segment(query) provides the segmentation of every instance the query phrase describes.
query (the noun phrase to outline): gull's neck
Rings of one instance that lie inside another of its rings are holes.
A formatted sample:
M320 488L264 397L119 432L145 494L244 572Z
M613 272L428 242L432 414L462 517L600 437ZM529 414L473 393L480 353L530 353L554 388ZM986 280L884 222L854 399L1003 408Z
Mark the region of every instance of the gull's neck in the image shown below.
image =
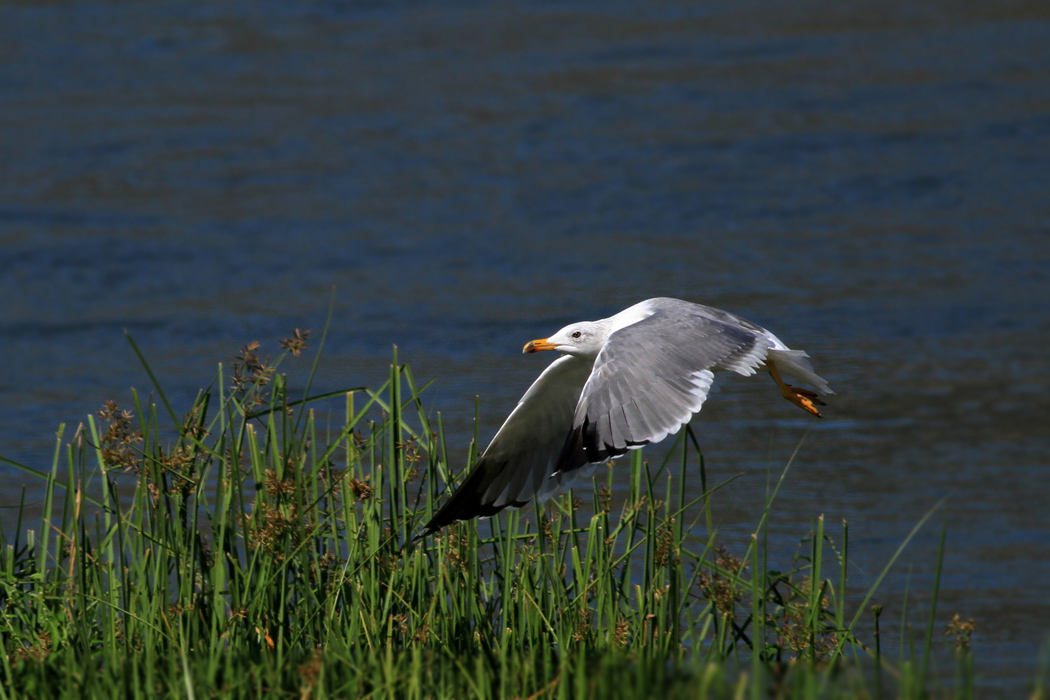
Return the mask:
M646 301L633 306L610 317L591 322L594 332L593 340L586 346L578 347L571 353L589 362L593 363L611 335L617 331L639 322L652 315L654 311L648 307Z
M596 322L605 325L608 329L606 338L614 332L635 324L651 316L656 311L650 307L649 299L627 308L611 317Z

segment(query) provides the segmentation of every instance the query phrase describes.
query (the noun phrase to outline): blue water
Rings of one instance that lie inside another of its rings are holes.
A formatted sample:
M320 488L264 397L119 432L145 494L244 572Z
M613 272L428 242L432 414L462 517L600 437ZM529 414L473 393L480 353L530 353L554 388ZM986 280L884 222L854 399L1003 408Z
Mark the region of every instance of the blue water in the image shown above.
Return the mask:
M726 531L745 531L767 482L811 429L774 515L774 527L796 542L816 515L849 520L856 587L866 588L913 525L946 494L949 537L939 617L975 617L974 649L984 687L1015 695L1025 690L1050 627L1044 583L1050 575L1050 367L1043 350L1050 342L1050 12L1039 2L912 3L691 4L443 3L277 2L6 4L0 11L0 366L0 455L39 468L49 468L59 421L74 426L111 397L127 405L130 385L147 392L150 384L123 336L126 329L144 351L176 405L183 407L249 339L271 352L295 327L320 330L331 298L334 318L318 384L320 390L379 383L394 343L419 378L437 378L430 399L443 415L453 454L466 455L475 395L482 397L481 434L487 440L546 361L520 355L521 345L575 320L601 318L644 298L666 294L723 307L767 326L793 347L805 348L838 393L819 423L781 401L766 378L726 378L694 424L715 477L742 473L715 512ZM911 546L880 596L892 616L910 568L914 610L923 610L940 526L932 525ZM14 505L29 478L5 466L0 506Z

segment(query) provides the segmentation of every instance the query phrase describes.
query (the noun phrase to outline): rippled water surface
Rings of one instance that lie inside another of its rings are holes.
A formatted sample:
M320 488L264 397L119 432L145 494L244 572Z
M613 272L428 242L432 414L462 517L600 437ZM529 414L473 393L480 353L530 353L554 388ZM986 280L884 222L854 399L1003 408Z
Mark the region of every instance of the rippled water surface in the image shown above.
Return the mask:
M1050 429L1050 62L1050 7L1043 2L913 3L880 3L584 4L158 3L7 3L0 11L0 394L0 456L48 469L58 422L74 425L104 402L150 386L122 333L129 330L181 407L250 339L272 350L294 327L320 329L335 285L332 329L319 382L325 390L379 381L395 343L418 377L438 379L430 392L457 454L466 454L475 394L481 396L481 433L487 440L548 358L519 355L522 344L572 321L604 317L644 298L666 294L727 308L769 327L790 345L806 349L838 393L819 423L781 401L767 378L726 378L694 424L715 477L744 473L721 498L717 515L725 531L745 533L766 487L810 429L773 520L789 556L815 516L850 521L854 585L869 586L903 537L931 506L947 494L948 549L939 611L976 618L975 655L985 688L1020 693L1034 674L1038 648L1050 632ZM930 587L939 528L934 523L914 542L879 597L895 610L906 584L919 611ZM0 506L17 504L23 482L30 502L38 483L5 466Z

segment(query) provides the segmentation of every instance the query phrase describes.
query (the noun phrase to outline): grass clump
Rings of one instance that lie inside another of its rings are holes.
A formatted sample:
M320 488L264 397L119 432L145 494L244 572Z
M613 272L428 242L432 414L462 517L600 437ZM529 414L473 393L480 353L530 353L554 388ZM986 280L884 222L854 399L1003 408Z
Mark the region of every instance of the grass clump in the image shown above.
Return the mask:
M462 698L877 696L892 682L903 696L920 697L929 688L927 662L889 664L875 643L859 640L858 626L873 591L850 614L846 575L847 528L835 544L819 518L805 550L787 571L770 570L765 559L766 518L775 488L750 541L724 546L712 526L712 494L695 440L685 430L671 458L655 469L634 452L626 475L627 493L615 490L611 469L597 479L589 500L571 492L544 507L451 527L422 541L412 541L453 482L439 414L430 416L410 368L395 357L385 384L311 395L313 369L296 399L278 365L305 350L309 332L295 331L274 363L259 357L259 344L249 344L180 419L143 359L155 389L149 398L132 391L132 408L109 402L68 438L60 428L50 472L3 460L43 480L40 524L24 530L24 502L14 537L0 539L0 697L351 697ZM973 623L956 619L950 627L962 671L955 686L973 687L968 643ZM685 477L700 478L702 495L687 503Z

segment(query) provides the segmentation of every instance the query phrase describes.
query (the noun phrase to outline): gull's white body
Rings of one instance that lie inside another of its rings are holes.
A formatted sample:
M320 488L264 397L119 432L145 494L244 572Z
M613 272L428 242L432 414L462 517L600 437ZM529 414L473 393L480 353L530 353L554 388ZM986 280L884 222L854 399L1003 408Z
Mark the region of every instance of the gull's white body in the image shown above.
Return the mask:
M592 465L676 433L700 409L711 388L714 370L731 370L746 377L767 368L781 384L777 369L811 385L819 395L833 393L809 364L806 353L790 349L768 330L721 310L670 298L657 298L641 302L603 320L570 324L545 340L528 344L525 350L550 349L563 354L540 374L505 421L469 476L426 526L429 533L457 520L489 516L505 508L523 506L534 498L545 499Z

